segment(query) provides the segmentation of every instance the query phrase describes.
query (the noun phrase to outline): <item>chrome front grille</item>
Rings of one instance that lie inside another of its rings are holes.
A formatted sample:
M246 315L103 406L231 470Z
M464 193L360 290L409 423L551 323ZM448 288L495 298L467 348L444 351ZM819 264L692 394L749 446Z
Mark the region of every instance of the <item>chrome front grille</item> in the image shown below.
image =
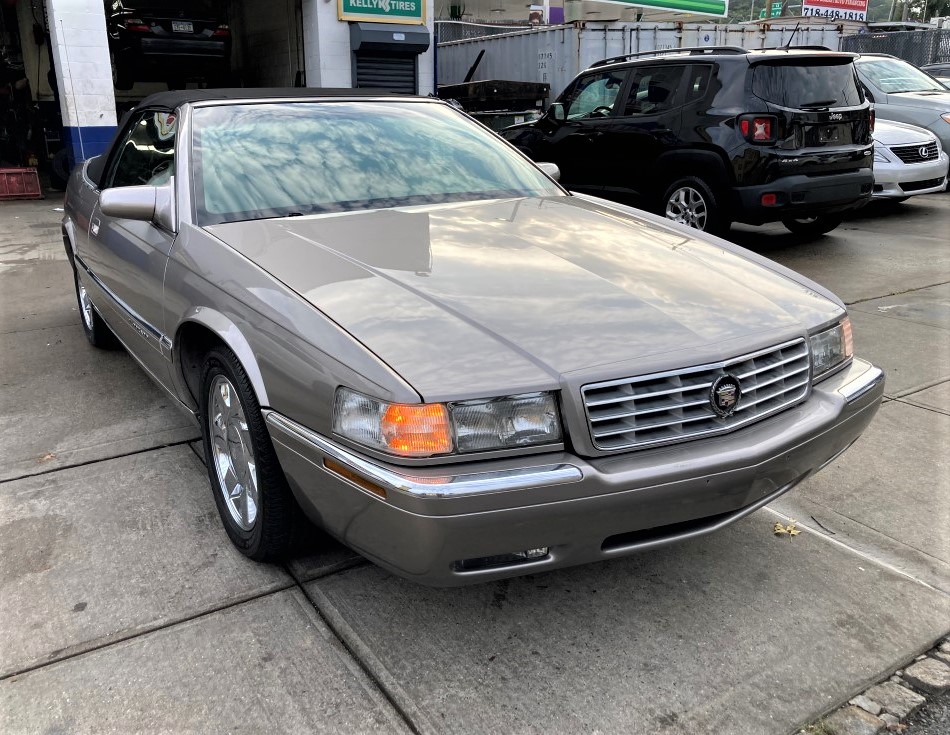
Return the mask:
M810 363L807 345L804 339L797 339L768 349L745 355L723 362L583 386L581 391L594 446L600 450L635 449L687 440L713 434L726 433L780 411L806 398L810 387ZM710 399L712 387L717 378L728 373L739 380L741 396L735 413L723 418L713 410Z
M937 140L933 140L926 144L922 144L898 146L891 147L890 149L903 163L908 164L927 162L936 159L938 155Z

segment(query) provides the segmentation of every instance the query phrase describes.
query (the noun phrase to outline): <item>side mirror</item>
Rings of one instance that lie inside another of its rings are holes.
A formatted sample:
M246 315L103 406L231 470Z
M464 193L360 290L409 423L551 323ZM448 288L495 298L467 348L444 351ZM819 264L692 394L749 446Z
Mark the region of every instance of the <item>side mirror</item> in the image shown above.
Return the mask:
M110 188L100 192L100 208L103 214L110 217L146 221L152 221L166 229L172 231L176 230L174 199L174 177L161 186L134 186Z
M547 162L541 162L536 165L548 176L558 182L560 177L560 172L559 168L556 164Z
M562 122L566 121L566 112L563 103L554 103L548 108L547 115L556 122Z

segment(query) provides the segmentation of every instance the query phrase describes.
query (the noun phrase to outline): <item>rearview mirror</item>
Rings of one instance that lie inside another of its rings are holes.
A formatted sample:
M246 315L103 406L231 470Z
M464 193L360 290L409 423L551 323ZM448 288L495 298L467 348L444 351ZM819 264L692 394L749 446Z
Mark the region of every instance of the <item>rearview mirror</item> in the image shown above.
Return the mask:
M564 122L566 119L566 114L564 106L562 103L553 103L548 109L547 113L550 118L558 122Z
M560 172L559 168L556 164L548 162L537 163L537 165L543 172L556 181L559 181L560 176Z
M100 196L100 208L103 214L110 217L147 221L152 221L170 231L175 231L174 190L174 177L161 186L134 186L110 188L103 191Z

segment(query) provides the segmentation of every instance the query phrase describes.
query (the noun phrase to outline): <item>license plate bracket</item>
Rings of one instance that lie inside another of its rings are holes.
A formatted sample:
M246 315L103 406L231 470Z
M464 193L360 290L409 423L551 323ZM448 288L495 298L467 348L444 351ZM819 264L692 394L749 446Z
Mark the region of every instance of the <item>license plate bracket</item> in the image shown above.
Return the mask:
M819 143L835 143L840 141L840 126L834 125L828 125L824 126L820 126L818 132Z
M172 21L171 23L172 31L179 33L194 33L194 27L192 22L182 21Z

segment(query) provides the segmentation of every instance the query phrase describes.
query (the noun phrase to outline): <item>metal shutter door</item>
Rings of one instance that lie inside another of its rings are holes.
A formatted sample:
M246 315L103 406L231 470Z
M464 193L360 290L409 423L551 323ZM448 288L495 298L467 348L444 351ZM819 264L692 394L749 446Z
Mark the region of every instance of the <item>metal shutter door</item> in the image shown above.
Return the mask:
M398 56L366 54L357 52L356 57L356 87L382 89L409 94L417 94L416 79L416 56Z

